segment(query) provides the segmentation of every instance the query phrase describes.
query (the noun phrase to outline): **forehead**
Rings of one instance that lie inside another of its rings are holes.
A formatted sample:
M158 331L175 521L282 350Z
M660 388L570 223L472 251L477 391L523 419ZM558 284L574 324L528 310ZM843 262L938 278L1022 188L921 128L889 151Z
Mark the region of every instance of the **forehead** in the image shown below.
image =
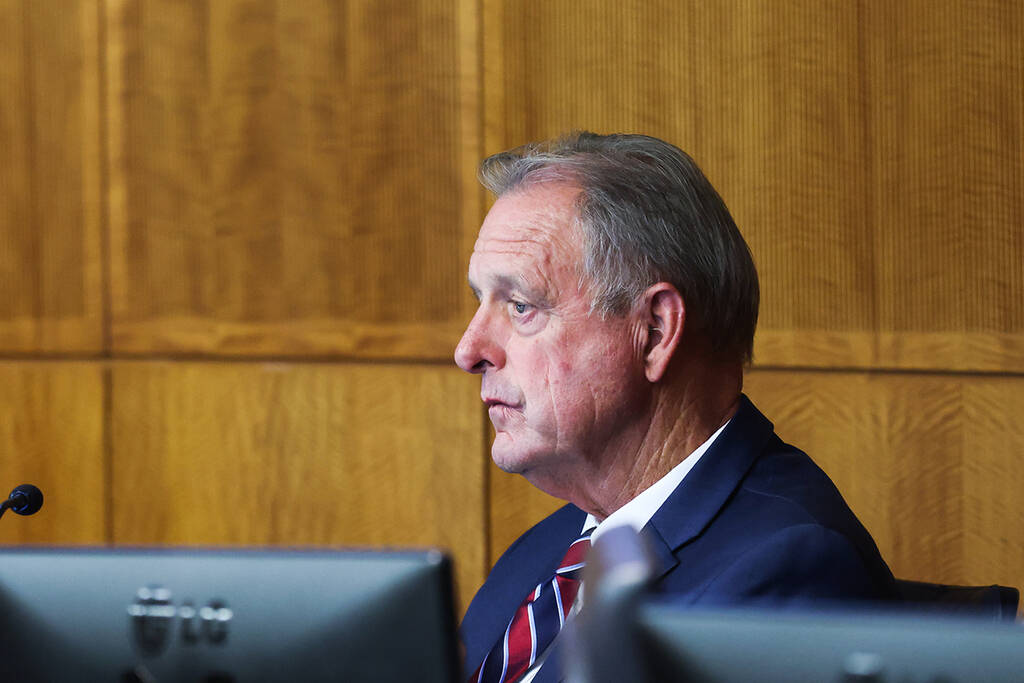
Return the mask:
M567 269L577 273L581 264L582 252L580 231L574 220L576 212L575 203L579 190L571 185L562 183L529 187L503 195L497 200L481 226L470 262L470 281L478 287L476 280L494 276L531 276L528 272L506 272L538 270L550 274Z

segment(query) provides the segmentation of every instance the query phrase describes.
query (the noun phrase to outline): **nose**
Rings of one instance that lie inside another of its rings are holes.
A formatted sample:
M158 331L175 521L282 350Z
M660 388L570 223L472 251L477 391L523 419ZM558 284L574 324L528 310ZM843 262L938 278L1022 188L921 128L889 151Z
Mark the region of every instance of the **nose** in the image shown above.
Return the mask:
M492 322L482 305L469 323L455 350L455 362L464 371L475 374L483 373L488 367L501 368L504 363L504 354L501 344L495 337Z

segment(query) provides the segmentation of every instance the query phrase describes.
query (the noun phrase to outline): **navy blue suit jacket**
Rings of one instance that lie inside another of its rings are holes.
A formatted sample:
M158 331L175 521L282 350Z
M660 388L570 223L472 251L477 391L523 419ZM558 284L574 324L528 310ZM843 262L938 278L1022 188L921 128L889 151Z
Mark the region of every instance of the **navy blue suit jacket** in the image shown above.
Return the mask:
M781 606L855 600L884 600L896 598L894 579L869 534L854 516L829 478L806 454L782 442L774 433L773 426L744 395L733 419L642 531L655 556L656 590L673 596L674 602L705 606L768 604ZM578 536L587 513L567 504L526 532L503 554L472 601L459 630L466 649L466 672L474 671L503 632L511 616L529 590L552 575L567 546ZM534 683L562 680L558 640Z

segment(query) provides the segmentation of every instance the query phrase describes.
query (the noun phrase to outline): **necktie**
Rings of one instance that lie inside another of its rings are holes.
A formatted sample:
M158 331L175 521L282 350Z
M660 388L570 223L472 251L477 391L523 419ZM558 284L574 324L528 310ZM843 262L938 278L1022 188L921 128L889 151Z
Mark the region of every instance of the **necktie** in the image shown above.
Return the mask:
M516 680L526 672L550 644L563 626L582 583L582 571L586 554L590 547L590 537L591 529L571 544L565 556L559 564L552 578L541 583L527 595L514 614L504 634L492 648L480 666L470 679L470 683L508 683Z

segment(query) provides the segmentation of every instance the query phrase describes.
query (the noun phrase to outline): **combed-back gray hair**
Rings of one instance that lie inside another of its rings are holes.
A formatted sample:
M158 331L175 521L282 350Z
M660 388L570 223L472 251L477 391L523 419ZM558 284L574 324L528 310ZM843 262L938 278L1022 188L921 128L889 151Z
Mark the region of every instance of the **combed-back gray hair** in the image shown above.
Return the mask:
M661 281L672 283L685 299L688 325L704 331L716 352L750 362L758 312L759 290L757 274L749 249L723 201L693 160L677 147L656 138L640 135L601 135L581 131L553 140L533 143L488 157L480 164L480 183L497 196L543 182L570 182L580 187L576 216L584 237L584 272L593 284L593 308L605 315L622 315L637 303L647 287Z

